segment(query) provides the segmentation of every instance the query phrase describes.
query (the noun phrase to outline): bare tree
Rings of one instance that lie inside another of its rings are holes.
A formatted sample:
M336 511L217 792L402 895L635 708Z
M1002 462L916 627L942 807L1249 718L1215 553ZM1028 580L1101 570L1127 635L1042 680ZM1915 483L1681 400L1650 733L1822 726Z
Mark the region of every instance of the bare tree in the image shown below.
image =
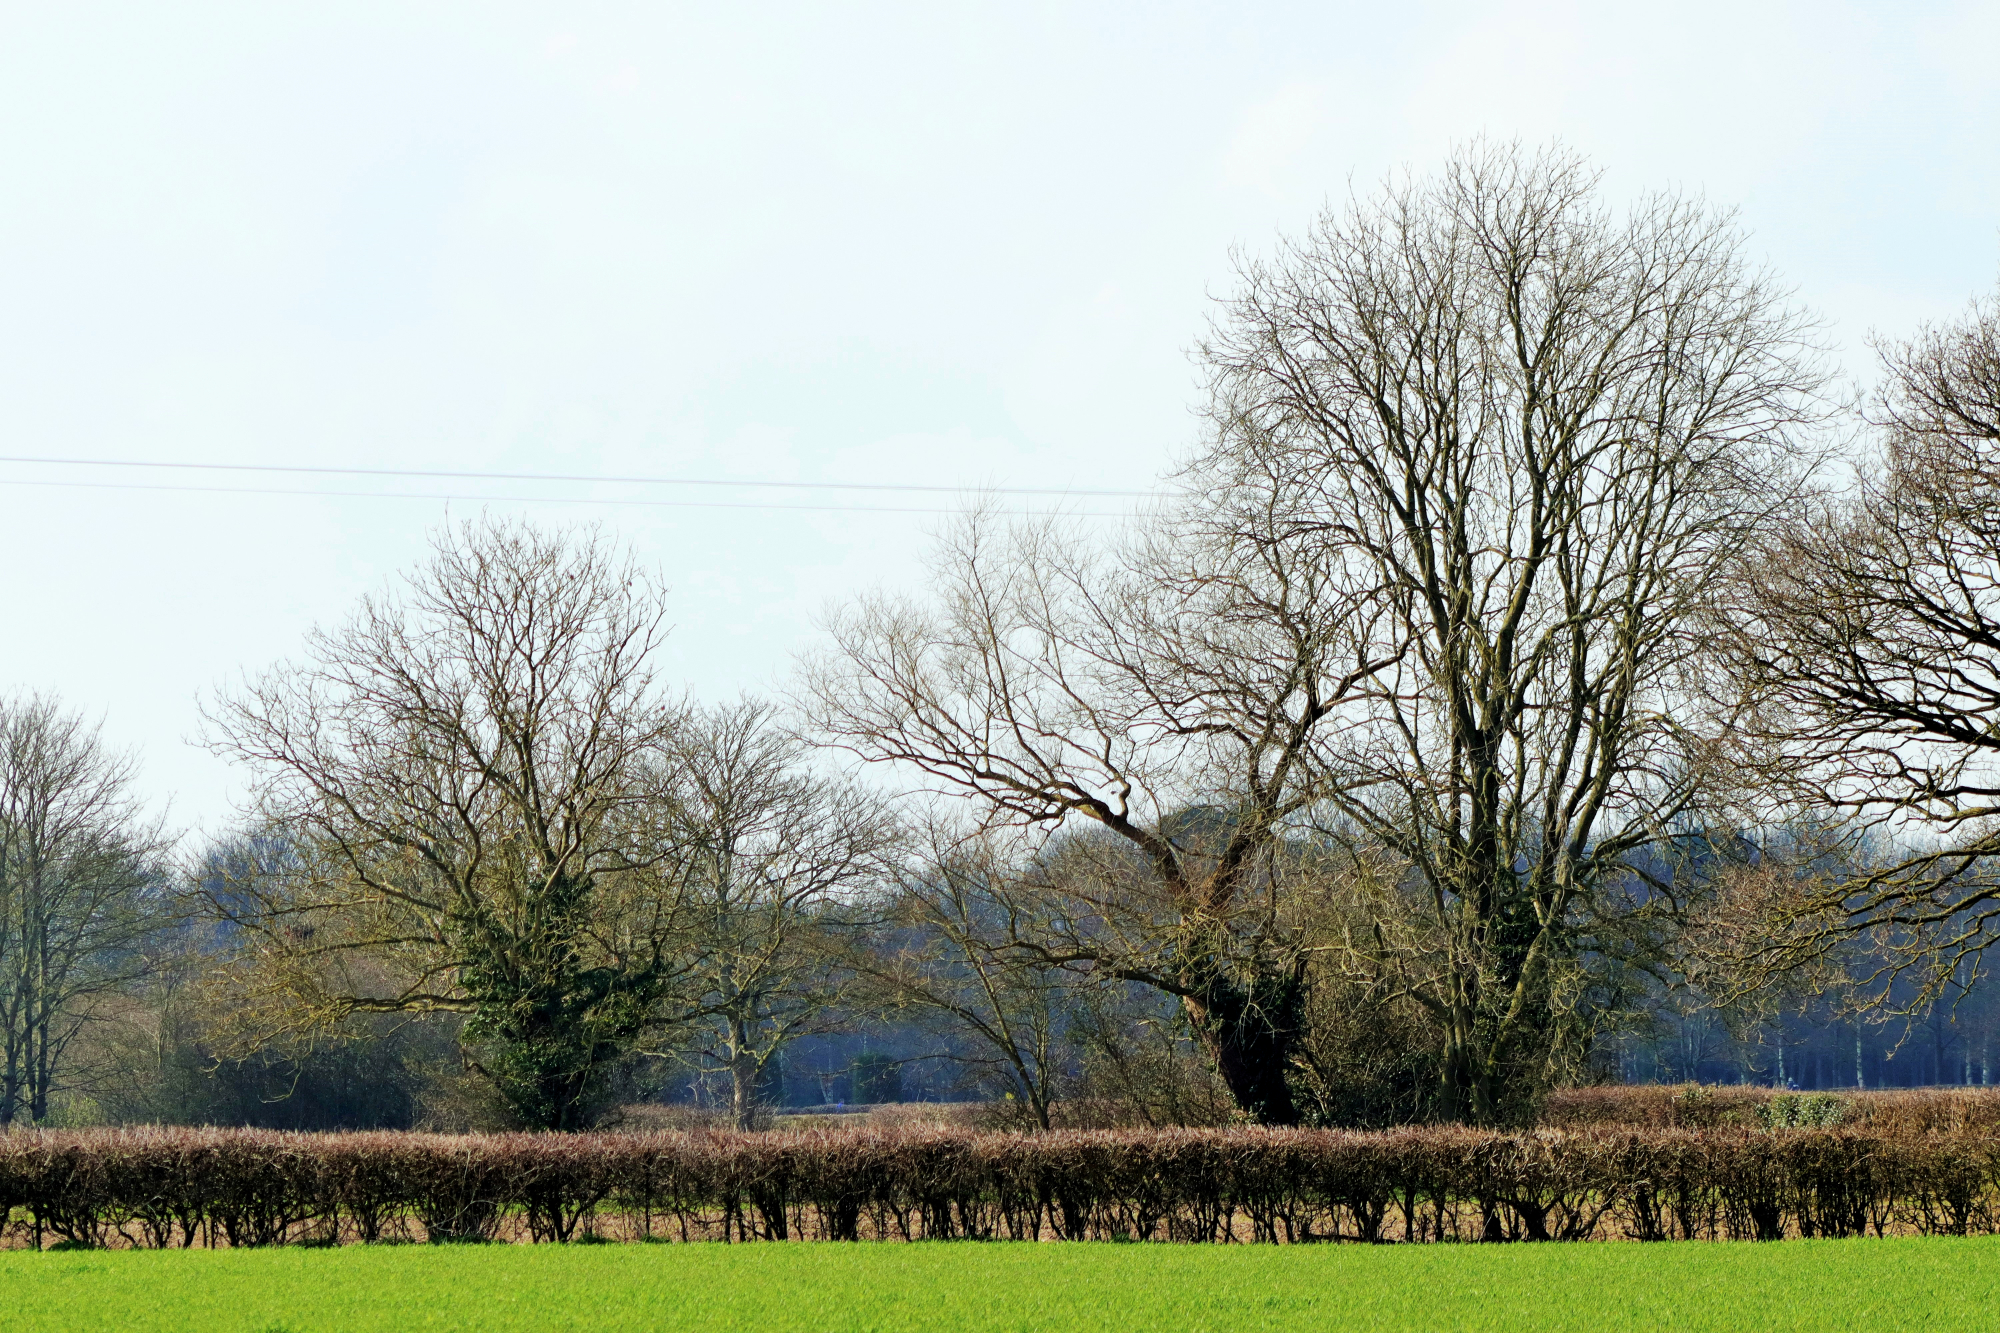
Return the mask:
M1801 428L1817 419L1820 383L1804 319L1740 258L1741 240L1728 218L1674 197L1645 199L1621 219L1595 200L1596 175L1569 153L1481 145L1456 156L1436 179L1406 182L1327 218L1268 262L1248 262L1207 346L1215 437L1191 474L1197 492L1218 497L1217 514L1318 553L1344 585L1372 589L1383 611L1359 657L1394 661L1340 707L1324 802L1330 836L1395 854L1424 891L1423 929L1361 943L1432 1014L1444 1033L1444 1114L1485 1120L1497 1117L1512 1086L1534 1087L1555 1041L1569 972L1635 873L1634 854L1703 812L1711 765L1682 693L1703 588L1725 560L1797 493Z
M726 1067L731 1078L733 1116L739 1129L753 1127L761 1077L786 1044L798 1036L824 1032L851 989L853 974L845 960L855 904L885 873L896 841L896 821L880 801L849 785L811 774L804 745L780 727L771 705L749 701L697 716L675 749L688 848L675 864L697 960L688 980L700 1057Z
M1850 842L1834 873L1802 873L1765 899L1743 953L1773 967L1792 969L1824 958L1858 933L1871 935L1882 964L1871 972L1877 1004L1891 1004L1891 986L1901 974L1922 979L1895 1008L1919 1012L1973 971L2000 924L2000 616L2000 301L1989 297L1960 320L1880 347L1886 382L1871 414L1885 450L1851 494L1825 494L1774 528L1741 562L1718 598L1719 642L1739 699L1740 761L1769 783L1775 795L1825 826L1829 843Z
M650 580L594 533L544 533L523 525L486 521L440 532L431 559L395 596L369 597L345 626L309 636L307 661L278 668L211 707L214 749L254 767L257 811L284 854L248 880L209 890L212 907L245 930L256 1036L329 1025L352 1013L446 1010L466 1013L470 1057L523 1124L562 1129L591 1122L609 1091L609 1077L653 1023L687 971L686 933L671 869L684 844L676 787L683 710L655 690L650 659L664 632L661 595Z
M935 605L868 599L834 622L835 650L806 664L803 709L825 741L918 775L923 790L967 799L980 829L1025 828L1048 834L1094 826L1103 836L1067 839L1061 872L1041 887L1072 904L1041 915L1061 932L1016 942L1049 966L1093 965L1176 996L1240 1108L1253 1119L1287 1124L1298 1116L1288 1084L1305 958L1285 916L1270 861L1288 825L1319 798L1318 734L1337 705L1398 651L1366 638L1375 609L1331 579L1320 552L1272 540L1269 532L1163 519L1114 553L1101 552L1054 524L1000 529L976 512L946 534L933 560Z
M136 766L130 758L105 749L98 730L48 696L27 696L0 701L0 1046L0 1128L23 1115L38 1123L46 1118L71 1045L108 997L142 975L150 962L143 945L165 917L164 838L157 823L144 819L130 789Z

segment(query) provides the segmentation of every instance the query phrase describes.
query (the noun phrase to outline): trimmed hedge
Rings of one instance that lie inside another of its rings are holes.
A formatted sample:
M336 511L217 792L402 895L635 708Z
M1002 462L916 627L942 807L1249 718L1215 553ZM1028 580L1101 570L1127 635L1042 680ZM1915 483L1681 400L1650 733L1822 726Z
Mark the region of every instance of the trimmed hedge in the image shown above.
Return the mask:
M1899 1137L1842 1130L1479 1132L1455 1127L1367 1133L1327 1131L1131 1131L977 1134L956 1131L442 1136L398 1133L324 1135L173 1129L0 1135L0 1203L18 1243L157 1247L403 1241L638 1239L1132 1239L1213 1242L1738 1238L2000 1230L2000 1139L1984 1136Z

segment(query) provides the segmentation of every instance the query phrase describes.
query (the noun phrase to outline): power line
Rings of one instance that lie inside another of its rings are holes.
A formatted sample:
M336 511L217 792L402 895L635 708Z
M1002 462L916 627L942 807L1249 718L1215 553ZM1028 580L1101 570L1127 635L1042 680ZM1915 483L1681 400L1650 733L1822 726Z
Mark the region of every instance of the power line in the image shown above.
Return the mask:
M818 490L843 490L1074 497L1156 498L1156 492L1111 489L948 486L906 483L821 482L492 472L248 464L117 459L75 459L23 456L0 456L0 463L88 467L135 468L436 479L553 482Z
M887 513L941 515L959 511L935 507L787 504L764 501L709 501L510 495L454 495L408 492L375 492L269 488L185 486L160 484L0 478L0 485L59 488L209 494L424 500L428 501L589 504L649 507L743 509L847 513ZM1126 515L1099 512L1029 511L1003 511L1002 517L1075 517L1118 518Z

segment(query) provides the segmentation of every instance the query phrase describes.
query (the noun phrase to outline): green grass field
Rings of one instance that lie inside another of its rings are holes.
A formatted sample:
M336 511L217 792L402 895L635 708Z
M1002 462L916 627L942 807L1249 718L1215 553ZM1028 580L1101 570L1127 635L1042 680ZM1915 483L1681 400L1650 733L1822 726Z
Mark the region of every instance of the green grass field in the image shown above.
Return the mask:
M1101 1330L1356 1333L1365 1330L1815 1330L1976 1329L2000 1318L2000 1239L1906 1239L1742 1244L1231 1248L1142 1245L975 1244L403 1247L217 1252L0 1253L0 1326L8 1330L482 1330L743 1330L747 1333L845 1333L850 1330Z

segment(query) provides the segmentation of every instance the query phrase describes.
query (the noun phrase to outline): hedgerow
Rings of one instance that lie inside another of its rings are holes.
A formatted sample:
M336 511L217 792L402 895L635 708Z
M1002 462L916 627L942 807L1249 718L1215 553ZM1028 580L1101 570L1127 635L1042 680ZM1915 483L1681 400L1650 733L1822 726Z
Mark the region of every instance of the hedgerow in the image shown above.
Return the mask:
M980 1134L949 1130L454 1136L384 1132L337 1135L178 1129L29 1133L0 1136L0 1203L15 1243L137 1247L323 1245L346 1242L631 1239L1123 1239L1223 1242L1781 1238L1914 1232L1956 1234L2000 1230L2000 1137L1962 1134L1895 1135L1846 1129L1579 1129L1507 1134L1442 1126L1381 1132L1194 1130Z
M2000 1088L1982 1087L1852 1090L1799 1093L1756 1087L1685 1085L1613 1085L1564 1089L1551 1094L1541 1118L1545 1127L1567 1129L1598 1127L1709 1129L1735 1127L1842 1127L1891 1135L1970 1133L2000 1135Z

